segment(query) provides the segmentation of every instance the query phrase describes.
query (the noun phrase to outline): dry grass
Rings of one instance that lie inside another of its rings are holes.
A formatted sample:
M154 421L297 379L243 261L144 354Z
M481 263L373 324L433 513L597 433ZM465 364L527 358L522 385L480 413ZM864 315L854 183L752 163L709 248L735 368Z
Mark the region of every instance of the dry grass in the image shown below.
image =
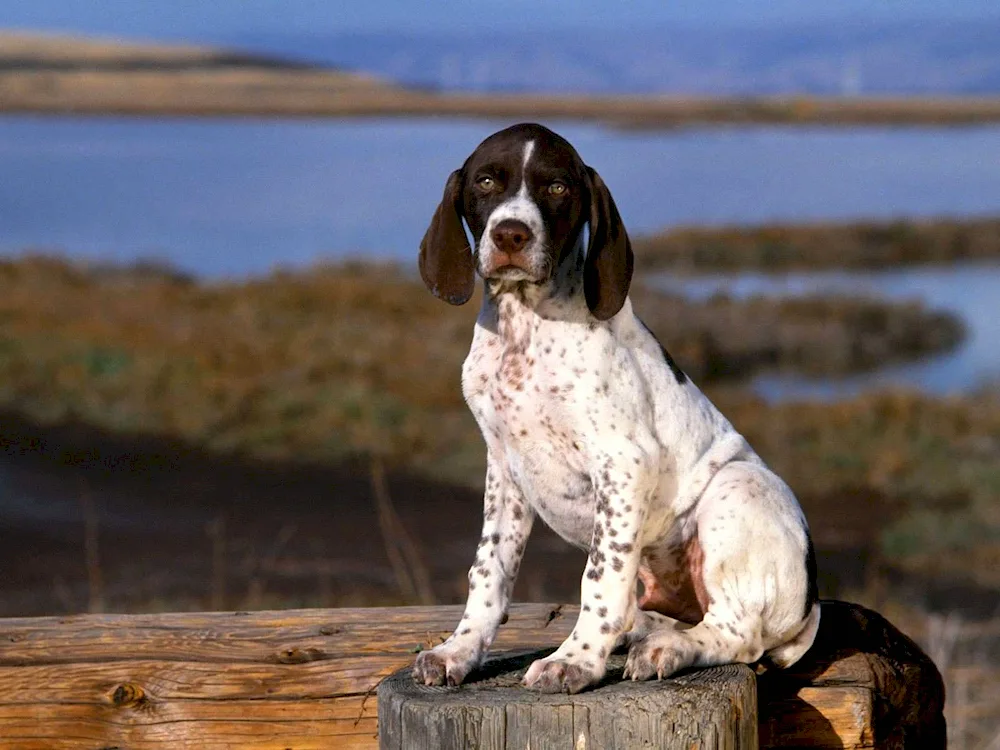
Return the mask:
M827 268L893 268L905 265L1000 259L1000 218L979 218L962 220L884 221L791 225L771 224L758 227L735 226L714 228L684 227L641 238L636 241L636 250L646 267L712 271L753 269L768 271Z
M73 64L81 66L129 63L164 64L183 62L193 64L209 64L217 59L218 50L193 45L129 42L109 38L87 37L65 34L51 34L10 31L0 31L0 66L37 66Z
M715 392L713 398L771 466L795 489L813 521L818 544L837 545L839 534L847 542L871 536L885 563L928 584L995 591L1000 587L1000 392L986 392L966 398L935 398L913 393L877 393L833 404L789 403L767 406L740 393Z
M806 298L773 298L758 296L739 300L720 293L703 302L693 302L677 296L655 293L639 284L632 291L635 308L691 376L700 381L743 380L762 370L783 369L815 375L837 376L880 367L890 363L950 349L965 336L961 322L949 314L930 311L918 302L890 303L880 300L832 295Z
M477 305L455 308L442 304L395 267L348 266L272 276L240 284L200 284L165 272L88 270L49 257L0 262L0 407L43 425L75 420L115 432L167 436L220 455L237 454L267 460L335 462L356 454L375 456L393 465L474 487L482 481L483 445L460 394L459 375ZM1000 399L991 391L969 399L938 399L904 393L875 394L836 404L766 404L719 381L776 365L838 373L885 359L887 350L923 351L939 344L948 322L916 308L850 300L736 301L720 299L696 305L638 290L635 304L684 369L706 383L724 412L816 512L848 502L854 514L835 513L823 526L857 538L865 502L881 522L867 525L873 543L898 567L920 574L953 576L977 585L999 586ZM406 569L414 566L396 542Z
M107 429L172 436L213 451L242 453L258 457L329 461L354 453L376 453L418 469L461 480L479 482L482 444L460 394L459 372L469 341L477 305L454 308L442 304L397 268L355 265L273 276L240 284L199 284L167 273L83 269L53 258L28 258L0 263L0 406L26 415L43 424L75 419ZM764 367L781 366L830 373L849 372L895 356L911 356L950 345L959 337L955 321L912 306L839 299L691 303L638 290L636 303L648 323L669 346L684 368L699 379L742 378Z

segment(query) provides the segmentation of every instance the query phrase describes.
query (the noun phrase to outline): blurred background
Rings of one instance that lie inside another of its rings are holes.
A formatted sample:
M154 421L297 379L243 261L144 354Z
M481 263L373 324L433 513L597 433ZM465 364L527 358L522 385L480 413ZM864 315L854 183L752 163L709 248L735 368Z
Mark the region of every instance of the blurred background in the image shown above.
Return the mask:
M480 520L484 449L458 385L477 305L454 309L433 300L415 276L416 249L448 175L487 134L521 119L540 120L567 137L610 186L637 249L634 304L677 360L797 492L818 548L822 594L876 606L926 648L946 674L953 748L1000 748L1000 540L1000 12L992 0L749 4L738 0L612 5L594 0L492 4L374 0L361 4L313 0L123 1L13 0L0 16L0 615L460 602ZM584 557L537 527L515 593L519 600L575 601Z

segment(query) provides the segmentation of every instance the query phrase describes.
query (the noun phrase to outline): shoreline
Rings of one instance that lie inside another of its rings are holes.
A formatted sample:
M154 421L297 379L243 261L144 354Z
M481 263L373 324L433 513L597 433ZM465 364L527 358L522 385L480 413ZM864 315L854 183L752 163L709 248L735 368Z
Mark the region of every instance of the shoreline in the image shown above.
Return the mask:
M537 119L588 122L626 130L646 130L759 125L853 127L957 127L1000 124L1000 97L883 98L798 96L721 98L660 95L630 96L543 95L508 93L429 92L384 86L344 86L343 75L313 69L287 70L262 68L212 71L190 70L158 71L34 71L0 72L0 115L187 117L318 118L438 118L520 120Z
M597 123L621 129L663 129L712 126L778 125L947 127L1000 123L1000 96L878 97L793 95L781 96L599 95L440 91L403 87L364 73L325 68L251 52L203 46L133 43L79 36L0 32L0 115L26 114L59 116L238 117L320 118L389 117L519 119L562 119Z

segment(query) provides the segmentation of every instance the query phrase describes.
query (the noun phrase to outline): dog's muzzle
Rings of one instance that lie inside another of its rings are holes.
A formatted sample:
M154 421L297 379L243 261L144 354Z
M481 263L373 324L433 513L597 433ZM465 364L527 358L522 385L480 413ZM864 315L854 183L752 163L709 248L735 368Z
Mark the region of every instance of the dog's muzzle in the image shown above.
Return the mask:
M527 224L517 219L503 219L488 232L488 240L481 249L480 272L486 279L522 280L537 281L544 270L535 253L537 244L535 234Z

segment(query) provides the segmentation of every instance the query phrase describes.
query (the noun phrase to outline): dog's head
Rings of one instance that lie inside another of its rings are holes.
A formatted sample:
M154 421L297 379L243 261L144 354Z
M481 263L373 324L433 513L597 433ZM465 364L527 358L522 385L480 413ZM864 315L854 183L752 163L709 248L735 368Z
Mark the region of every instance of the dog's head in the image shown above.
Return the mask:
M519 124L489 136L447 180L442 201L437 208L421 244L419 262L421 276L430 290L438 297L454 305L465 304L473 293L475 273L490 281L538 284L548 283L561 263L575 250L585 224L589 223L589 240L584 262L583 287L589 309L595 317L604 321L619 312L626 298L633 268L633 256L630 243L612 196L596 171L585 165L573 147L563 138L539 124ZM462 220L466 222L475 240L475 253L470 247Z

